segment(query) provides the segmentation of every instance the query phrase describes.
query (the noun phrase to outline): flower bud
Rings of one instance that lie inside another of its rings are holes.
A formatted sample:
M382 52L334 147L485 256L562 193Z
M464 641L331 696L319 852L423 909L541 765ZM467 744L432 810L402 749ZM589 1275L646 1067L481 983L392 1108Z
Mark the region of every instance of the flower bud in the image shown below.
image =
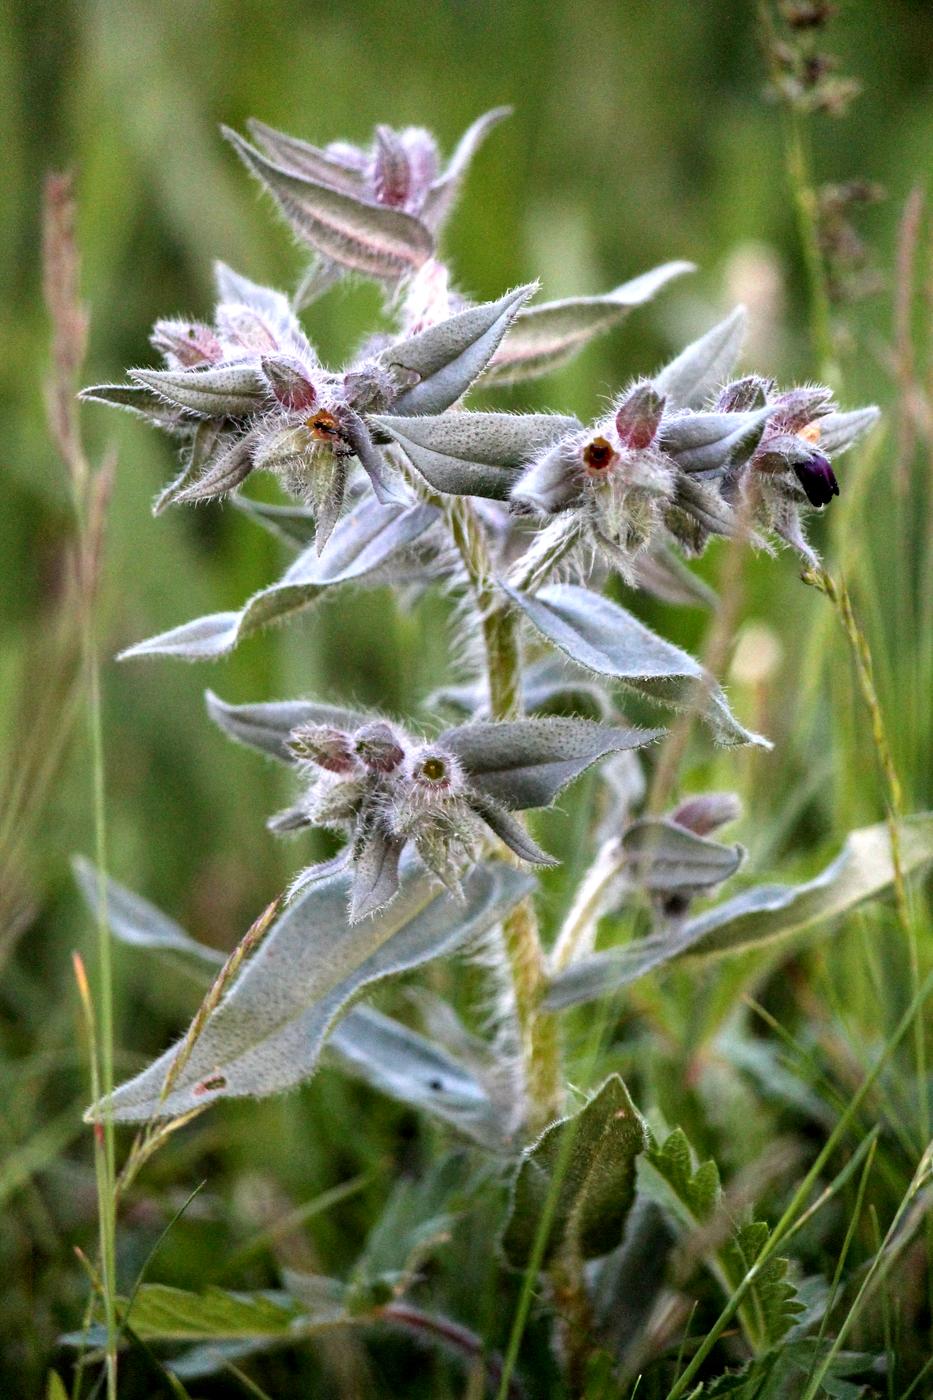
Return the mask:
M150 340L154 348L160 351L172 365L186 368L219 361L223 356L223 347L211 328L201 323L167 319L156 321Z
M650 384L641 384L629 393L616 412L615 425L621 447L634 452L647 449L654 441L657 435L665 404L665 396L661 394Z
M726 385L721 391L715 405L716 412L748 412L764 407L775 388L775 380L755 375L751 375Z
M815 506L820 507L827 505L833 497L839 495L838 484L829 459L819 452L814 452L805 462L794 462L794 471L810 503Z
M264 356L261 361L262 372L274 397L288 411L310 410L317 403L317 392L298 362L290 358L279 356Z
M312 762L329 772L343 774L351 773L357 766L353 743L349 734L334 727L323 725L305 725L294 730L287 741L288 748L298 760Z
M355 753L367 768L376 773L387 774L394 772L402 762L405 756L404 750L395 731L386 723L381 721L375 721L364 726L355 733L353 741Z
M670 814L672 821L700 836L706 836L723 826L740 818L742 808L740 799L736 794L727 792L702 794L689 798Z

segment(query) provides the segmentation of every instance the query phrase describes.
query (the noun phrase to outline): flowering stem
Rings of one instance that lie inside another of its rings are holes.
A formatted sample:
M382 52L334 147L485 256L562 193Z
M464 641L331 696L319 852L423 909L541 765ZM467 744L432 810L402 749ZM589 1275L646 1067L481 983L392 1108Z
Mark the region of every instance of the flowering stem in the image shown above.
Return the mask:
M503 920L503 938L510 970L513 999L521 1044L528 1104L527 1123L530 1132L538 1132L559 1113L561 1097L560 1052L555 1019L540 1007L546 985L546 967L533 900L526 898ZM485 652L490 718L499 721L515 718L521 713L521 657L517 617L506 599L496 590L485 538L472 506L465 497L445 499L442 506L449 529L464 566L480 618Z

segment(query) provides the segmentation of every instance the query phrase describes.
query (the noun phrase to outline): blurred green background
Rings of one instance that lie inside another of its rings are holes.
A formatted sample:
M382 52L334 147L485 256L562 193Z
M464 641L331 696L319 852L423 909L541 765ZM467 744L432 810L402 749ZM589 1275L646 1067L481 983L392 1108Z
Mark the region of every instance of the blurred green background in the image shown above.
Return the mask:
M119 380L125 366L153 361L146 335L159 314L208 315L215 256L260 281L293 286L304 260L216 131L254 116L316 142L367 139L374 123L429 125L447 151L476 114L504 102L516 109L476 158L446 242L460 287L478 298L539 275L547 297L602 291L668 258L691 258L699 269L547 382L498 396L497 403L591 414L633 374L647 372L741 297L751 304L754 368L789 380L815 376L803 274L777 108L766 103L754 4L733 0L549 0L331 3L49 0L0 10L0 272L7 295L0 336L3 425L0 489L0 734L11 773L44 681L42 637L52 627L72 520L64 475L46 436L41 398L48 343L39 268L41 178L51 168L76 170L85 296L92 312L88 381ZM90 405L83 422L95 458L112 445L118 456L101 605L109 857L113 874L168 909L201 938L228 947L296 866L296 847L274 843L262 823L287 797L286 781L207 726L201 698L205 684L234 701L308 693L349 698L404 714L446 674L451 641L441 603L409 610L367 593L250 642L220 668L109 662L118 647L208 611L236 606L283 566L279 545L231 508L180 509L154 521L149 502L174 468L170 444L142 425ZM930 517L929 475L918 455L912 489L899 499L891 486L899 410L890 372L894 247L905 197L931 169L933 118L929 86L933 12L924 0L843 3L828 44L866 89L844 120L813 119L817 180L879 180L889 196L859 218L887 287L839 313L845 403L881 402L889 428L874 450L841 463L842 499L813 531L833 562L845 560L873 646L909 806L930 800L929 601L922 546ZM35 919L3 940L2 1194L16 1206L0 1220L0 1255L19 1282L5 1310L13 1371L34 1379L56 1331L78 1321L84 1288L67 1246L93 1237L93 1189L75 1108L84 1098L67 952L92 946L92 931L70 888L68 854L91 848L88 746L79 716L74 738L12 874L30 899ZM752 849L752 870L811 870L851 826L880 819L883 805L842 643L822 599L800 585L794 559L752 561L743 614L774 629L784 659L763 685L730 687L741 718L766 725L778 748L772 757L718 756L697 743L688 780L740 784L751 814L740 836ZM232 1197L264 1170L291 1199L404 1154L398 1112L328 1076L286 1102L224 1111L197 1140L199 1154L226 1153L210 1190ZM121 1072L162 1046L191 1002L181 986L153 1006L151 970L120 955L117 1035ZM305 319L326 361L339 362L370 328L381 303L372 287L332 291ZM161 1277L200 1283L197 1256L218 1226L207 1203L175 1233ZM648 603L643 614L675 641L701 646L704 617ZM341 1152L319 1130L329 1104L336 1115L365 1115L365 1126ZM584 792L545 828L552 843L571 857ZM321 1251L341 1256L340 1240L321 1227ZM701 567L713 582L720 562L715 548ZM170 1170L185 1176L183 1149Z

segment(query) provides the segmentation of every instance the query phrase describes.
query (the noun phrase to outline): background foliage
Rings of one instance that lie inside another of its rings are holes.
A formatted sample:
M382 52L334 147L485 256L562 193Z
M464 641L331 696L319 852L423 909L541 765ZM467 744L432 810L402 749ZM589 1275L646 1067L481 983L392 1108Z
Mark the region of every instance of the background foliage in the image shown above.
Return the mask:
M70 883L68 854L91 846L87 747L56 637L70 516L65 481L46 436L41 399L47 340L38 264L40 175L64 164L77 168L85 294L92 309L90 383L151 359L145 335L157 314L208 310L214 256L273 286L293 284L302 261L215 130L253 115L315 141L364 138L376 122L428 124L447 147L478 112L507 101L517 110L478 156L447 244L463 288L481 299L539 275L547 297L602 290L668 258L691 258L701 269L539 387L486 396L489 403L594 414L626 377L650 369L739 298L751 302L755 365L785 381L817 375L778 111L761 100L765 73L753 4L582 0L335 5L287 3L48 3L0 12L2 279L10 297L0 330L4 452L0 505L0 731L9 778L26 755L64 759L0 854L3 908L0 1055L0 1261L7 1284L0 1365L22 1395L38 1388L59 1332L79 1323L87 1285L70 1247L92 1248L95 1209L89 1142L77 1112L87 1098L67 961L72 947L92 949L91 927ZM103 669L110 869L206 941L227 949L296 868L296 849L267 835L262 819L288 798L287 782L207 726L200 697L207 682L232 701L314 692L403 713L447 673L451 644L443 601L408 610L369 592L289 629L255 638L215 671L138 663ZM859 220L886 281L878 294L840 311L845 401L882 403L888 428L877 450L842 460L842 499L815 532L833 565L842 562L871 642L907 809L931 805L930 441L902 464L904 403L891 372L896 231L906 197L933 155L933 115L922 84L933 21L921 0L852 1L834 26L833 47L866 89L843 121L814 120L818 180L880 180L889 195ZM248 1246L259 1230L339 1183L358 1179L355 1194L278 1241L288 1262L338 1273L354 1256L394 1177L432 1156L431 1134L403 1110L325 1071L309 1089L280 1101L226 1106L156 1158L121 1228L121 1268L129 1279L196 1181L208 1182L163 1244L150 1277L182 1285L262 1286L275 1278L269 1249ZM773 1088L708 1056L708 1033L731 994L727 978L697 989L680 973L611 1006L598 1068L622 1068L641 1107L656 1105L729 1175L786 1132L803 1144L827 1130L824 1075L842 1092L905 1007L905 955L889 910L853 917L844 936L800 957L758 994L805 1048L797 1106L776 1102ZM738 714L776 740L774 754L714 754L702 738L691 752L687 785L739 786L746 804L747 879L806 877L836 850L846 829L879 820L884 802L843 640L823 598L801 586L793 558L749 563L742 618L767 624L777 661L758 681L746 665L729 687ZM190 617L235 605L279 571L278 545L229 507L149 516L149 501L173 468L170 446L144 427L89 408L84 421L93 452L114 445L118 459L101 600L103 655ZM157 1054L191 1009L190 991L118 951L117 1077ZM438 1264L449 1308L499 1346L511 1306L488 1286L490 1263L476 1214L461 1229L457 1270ZM374 1394L391 1393L411 1361L408 1342L383 1339L372 1360L317 1351L270 1362L262 1380L271 1395L324 1375L353 1395L352 1367L371 1366ZM379 305L372 287L332 292L308 320L330 363L354 347ZM868 1189L884 1229L913 1169L895 1131L883 1128L883 1160ZM589 780L539 825L539 836L577 872ZM647 603L643 616L684 647L702 645L703 616ZM848 1215L808 1243L811 1268L831 1271ZM456 1366L424 1359L422 1394L460 1394ZM880 1118L911 1112L908 1081L887 1085ZM537 1395L555 1383L544 1348L538 1349ZM567 886L549 876L553 916L565 910ZM696 1095L685 1086L683 1068L717 1083ZM853 1248L874 1248L867 1214ZM126 1395L153 1393L129 1369ZM715 581L716 549L702 567Z

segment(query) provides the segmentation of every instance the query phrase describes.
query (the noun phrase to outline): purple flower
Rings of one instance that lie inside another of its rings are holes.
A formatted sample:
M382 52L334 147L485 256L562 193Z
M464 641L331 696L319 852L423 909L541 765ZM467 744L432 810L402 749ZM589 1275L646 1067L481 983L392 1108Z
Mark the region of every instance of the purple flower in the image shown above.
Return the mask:
M828 504L834 496L839 496L839 488L829 459L820 452L813 452L808 459L793 464L795 474L809 501L814 506L820 507Z

